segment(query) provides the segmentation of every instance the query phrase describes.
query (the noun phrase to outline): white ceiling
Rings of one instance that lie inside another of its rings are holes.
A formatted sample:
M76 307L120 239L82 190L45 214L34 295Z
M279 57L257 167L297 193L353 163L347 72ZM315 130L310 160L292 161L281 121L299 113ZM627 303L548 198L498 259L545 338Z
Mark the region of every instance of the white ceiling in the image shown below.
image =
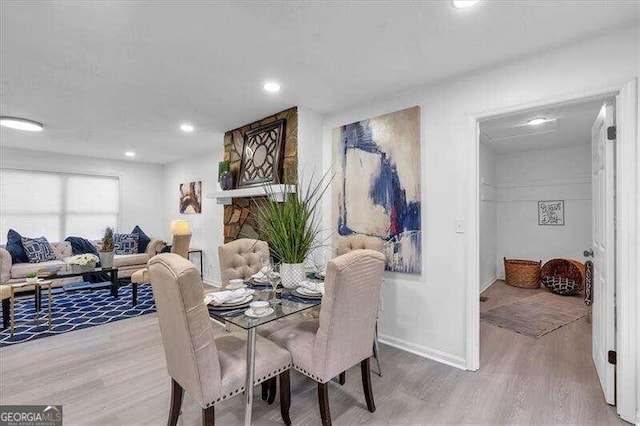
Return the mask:
M566 105L550 106L500 117L485 121L480 124L480 140L496 154L502 154L527 151L591 144L591 132L592 126L605 100L600 99ZM537 125L527 125L528 121L535 118L545 118L550 121Z
M2 128L1 143L5 146L123 159L126 149L138 152L137 161L164 163L198 153L218 142L214 135L291 106L303 105L325 114L405 89L434 82L571 41L638 20L640 12L638 2L597 0L573 1L503 1L485 0L472 10L453 10L448 0L424 2L310 2L218 2L186 1L182 2L60 1L1 1L0 34L1 114L24 117L44 122L45 131L36 135ZM273 96L260 89L265 79L275 79L282 83L282 92ZM186 136L177 128L184 119L196 125L196 132Z

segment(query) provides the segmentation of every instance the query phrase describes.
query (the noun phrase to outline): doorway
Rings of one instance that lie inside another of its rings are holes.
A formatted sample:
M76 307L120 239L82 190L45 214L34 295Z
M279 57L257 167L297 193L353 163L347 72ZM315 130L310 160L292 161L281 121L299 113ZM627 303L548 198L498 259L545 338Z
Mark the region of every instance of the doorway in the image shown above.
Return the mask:
M566 103L548 105L485 118L479 122L479 218L480 368L492 369L498 366L527 380L539 381L551 393L555 392L549 377L557 377L563 383L583 383L568 396L576 405L585 404L583 410L599 408L589 415L606 415L602 420L607 422L618 420L615 409L606 409L604 402L615 405L615 367L607 361L608 348L615 349L614 308L615 274L614 209L614 135L615 97L604 95ZM585 305L585 284L599 287L595 306ZM590 275L594 270L586 261L598 263L597 274ZM552 419L536 418L531 420L546 422Z

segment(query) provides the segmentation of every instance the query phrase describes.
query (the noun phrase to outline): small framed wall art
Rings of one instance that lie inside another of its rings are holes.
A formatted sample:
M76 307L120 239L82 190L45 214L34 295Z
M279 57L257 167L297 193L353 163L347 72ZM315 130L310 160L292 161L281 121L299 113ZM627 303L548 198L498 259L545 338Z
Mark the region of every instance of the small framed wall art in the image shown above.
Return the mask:
M180 184L180 191L179 210L181 214L199 214L203 211L201 210L202 202L202 181L194 181Z
M543 226L565 226L564 205L564 200L551 200L549 201L538 201L538 225Z

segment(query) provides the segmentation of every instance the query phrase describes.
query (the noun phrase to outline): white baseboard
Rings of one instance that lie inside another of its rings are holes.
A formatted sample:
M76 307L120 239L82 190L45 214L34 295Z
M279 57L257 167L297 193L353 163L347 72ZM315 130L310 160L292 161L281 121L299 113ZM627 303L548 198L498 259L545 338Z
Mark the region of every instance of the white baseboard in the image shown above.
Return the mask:
M496 277L494 277L491 279L486 283L480 286L480 293L482 293L484 291L496 281L499 279Z
M466 363L464 358L448 353L409 342L390 336L382 334L379 334L379 340L380 342L417 355L429 359L460 369L466 370Z

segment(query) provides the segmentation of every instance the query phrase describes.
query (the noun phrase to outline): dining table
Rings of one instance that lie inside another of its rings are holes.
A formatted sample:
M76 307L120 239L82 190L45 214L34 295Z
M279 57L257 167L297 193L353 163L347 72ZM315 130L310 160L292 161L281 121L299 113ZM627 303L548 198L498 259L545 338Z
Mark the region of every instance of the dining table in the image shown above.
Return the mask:
M247 307L235 310L225 311L218 311L209 306L209 313L211 317L220 322L234 325L247 331L246 362L245 395L245 404L244 425L249 426L251 422L254 392L255 345L257 328L262 325L299 313L309 310L321 304L321 299L307 299L295 296L290 289L284 289L278 295L278 303L274 303L275 298L271 299L270 306L274 310L270 315L258 318L250 317L245 314ZM246 282L247 287L255 290L253 301L260 300L269 300L275 293L269 286L257 286L251 282Z

